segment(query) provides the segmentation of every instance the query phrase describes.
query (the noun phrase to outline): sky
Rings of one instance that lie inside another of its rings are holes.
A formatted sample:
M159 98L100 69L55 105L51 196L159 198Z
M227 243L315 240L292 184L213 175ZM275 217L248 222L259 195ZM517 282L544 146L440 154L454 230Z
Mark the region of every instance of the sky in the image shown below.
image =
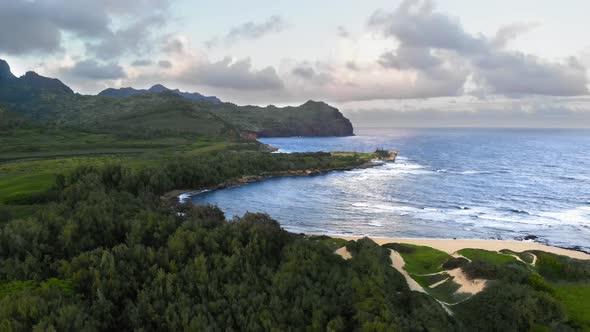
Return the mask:
M158 83L173 88L210 95L239 104L274 105L298 105L310 99L325 101L337 107L358 126L399 126L422 127L449 126L538 127L590 127L590 98L589 94L590 42L588 38L590 3L585 0L556 1L552 0L487 1L449 0L379 0L265 1L218 0L214 2L179 0L0 0L0 58L7 60L16 76L32 70L44 75L58 78L81 94L95 94L108 87L146 88Z

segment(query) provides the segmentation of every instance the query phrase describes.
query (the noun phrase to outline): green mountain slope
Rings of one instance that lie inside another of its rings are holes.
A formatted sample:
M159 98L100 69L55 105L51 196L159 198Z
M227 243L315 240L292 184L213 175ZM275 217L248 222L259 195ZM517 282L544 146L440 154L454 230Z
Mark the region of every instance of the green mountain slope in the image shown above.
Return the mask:
M31 72L19 78L13 76L7 63L3 61L0 64L0 106L29 119L57 125L63 125L110 132L131 130L184 132L201 135L239 135L247 138L278 136L344 136L353 135L352 124L336 109L324 103L310 101L298 107L279 108L275 107L238 106L230 103L221 103L187 99L174 90L155 93L140 94L127 97L91 96L76 94L59 80L44 77Z

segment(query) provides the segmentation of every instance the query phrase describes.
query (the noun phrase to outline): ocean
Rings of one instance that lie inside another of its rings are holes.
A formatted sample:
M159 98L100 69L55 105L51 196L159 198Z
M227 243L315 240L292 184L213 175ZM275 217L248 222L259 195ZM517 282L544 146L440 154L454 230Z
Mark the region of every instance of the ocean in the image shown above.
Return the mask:
M590 130L521 129L429 129L359 128L354 137L300 138L265 138L260 141L276 147L285 153L315 151L348 151L369 152L379 148L400 150L397 162L373 168L336 172L318 176L277 178L222 190L207 192L191 197L193 203L218 205L229 217L249 212L265 212L280 222L288 231L332 235L364 235L378 237L515 239L522 239L530 235L538 237L538 241L551 245L579 249L590 252Z

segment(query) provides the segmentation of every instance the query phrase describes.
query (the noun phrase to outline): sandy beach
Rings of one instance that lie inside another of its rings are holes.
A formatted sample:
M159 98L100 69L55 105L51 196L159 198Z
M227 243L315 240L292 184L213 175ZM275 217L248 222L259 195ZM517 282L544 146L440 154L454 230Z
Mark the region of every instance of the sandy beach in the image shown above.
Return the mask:
M497 251L504 249L508 249L517 252L521 252L529 250L538 250L557 254L579 259L590 260L590 255L582 252L555 247L544 245L539 243L522 241L490 240L466 239L426 239L404 238L383 238L373 237L372 240L381 245L388 243L404 243L431 247L448 253L452 254L462 249L469 248ZM333 237L349 240L357 240L363 237L351 236L335 236Z

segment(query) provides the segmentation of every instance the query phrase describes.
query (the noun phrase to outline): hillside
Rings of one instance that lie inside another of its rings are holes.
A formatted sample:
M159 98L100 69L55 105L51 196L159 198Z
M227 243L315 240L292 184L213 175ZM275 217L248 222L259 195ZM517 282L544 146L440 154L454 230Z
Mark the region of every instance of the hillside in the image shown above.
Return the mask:
M83 95L77 94L59 80L45 77L30 72L19 78L14 77L7 63L3 61L0 64L0 105L7 111L16 113L25 118L53 125L74 127L109 132L118 131L146 131L188 133L200 135L226 135L247 137L296 136L344 136L353 135L352 124L336 109L324 103L310 101L298 107L279 108L272 106L267 107L239 106L229 103L220 103L218 99L198 99L195 94L185 93L157 85L148 90L121 89L104 91L98 96Z

